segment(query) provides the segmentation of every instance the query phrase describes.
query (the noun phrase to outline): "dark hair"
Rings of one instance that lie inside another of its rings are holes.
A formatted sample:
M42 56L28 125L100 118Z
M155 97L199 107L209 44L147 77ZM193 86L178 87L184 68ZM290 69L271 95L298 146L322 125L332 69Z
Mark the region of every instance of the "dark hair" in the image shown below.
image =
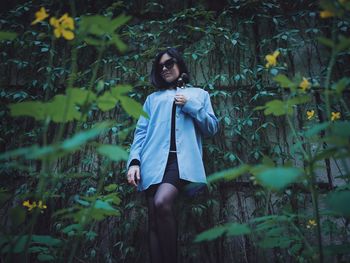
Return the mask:
M153 62L150 76L150 80L153 86L158 89L165 89L173 85L177 80L171 83L166 82L162 77L160 74L159 69L159 62L162 56L166 53L171 57L176 59L176 62L179 68L180 77L182 73L186 73L188 77L188 81L189 79L189 73L187 67L181 54L177 49L173 48L169 48L165 50L158 53Z

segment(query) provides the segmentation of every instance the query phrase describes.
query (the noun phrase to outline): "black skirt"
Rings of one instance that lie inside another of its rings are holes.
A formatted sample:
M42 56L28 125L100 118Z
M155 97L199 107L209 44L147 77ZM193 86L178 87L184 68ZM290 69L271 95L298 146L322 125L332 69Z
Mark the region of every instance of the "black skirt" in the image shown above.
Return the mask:
M184 180L179 177L179 173L177 156L176 152L169 152L169 154L165 170L161 184L162 183L168 183L173 185L180 191L190 182L185 180ZM155 185L151 185L146 191L147 196L148 195L152 195L152 197L160 184L153 184Z

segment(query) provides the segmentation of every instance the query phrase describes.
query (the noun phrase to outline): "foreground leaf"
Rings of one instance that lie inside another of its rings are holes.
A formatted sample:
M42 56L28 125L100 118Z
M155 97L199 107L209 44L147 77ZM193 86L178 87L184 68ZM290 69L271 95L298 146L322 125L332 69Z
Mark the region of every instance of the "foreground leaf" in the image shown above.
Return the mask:
M197 242L208 241L213 240L220 237L224 235L231 236L235 236L249 234L251 231L248 225L246 224L233 223L229 223L227 224L221 225L208 230L203 232L196 237L194 241Z
M256 175L256 178L259 183L263 186L272 190L276 190L278 191L282 190L289 185L295 182L302 176L303 172L299 168L287 167L278 167L276 168L271 168L267 169Z
M207 183L212 183L220 180L224 180L228 181L229 180L233 180L237 178L243 174L248 172L250 168L250 166L246 165L242 165L238 167L226 170L215 173L209 176L207 181L209 182Z

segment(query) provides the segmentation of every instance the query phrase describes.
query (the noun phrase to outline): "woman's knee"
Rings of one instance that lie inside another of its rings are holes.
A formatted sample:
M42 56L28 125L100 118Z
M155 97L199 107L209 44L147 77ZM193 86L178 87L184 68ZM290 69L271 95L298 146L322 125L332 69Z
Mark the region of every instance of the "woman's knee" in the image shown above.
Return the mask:
M156 209L156 214L157 216L168 215L172 213L172 207L171 205L166 199L162 198L156 198L154 201L155 211Z

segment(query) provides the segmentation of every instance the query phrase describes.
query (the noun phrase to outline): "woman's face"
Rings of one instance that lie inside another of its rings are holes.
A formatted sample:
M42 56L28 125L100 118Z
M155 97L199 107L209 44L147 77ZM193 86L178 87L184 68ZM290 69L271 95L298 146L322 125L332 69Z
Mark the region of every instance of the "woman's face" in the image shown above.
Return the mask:
M180 73L180 71L175 59L170 56L166 53L164 54L163 54L159 61L158 68L159 66L159 71L162 77L165 81L169 83L174 81L179 77Z

